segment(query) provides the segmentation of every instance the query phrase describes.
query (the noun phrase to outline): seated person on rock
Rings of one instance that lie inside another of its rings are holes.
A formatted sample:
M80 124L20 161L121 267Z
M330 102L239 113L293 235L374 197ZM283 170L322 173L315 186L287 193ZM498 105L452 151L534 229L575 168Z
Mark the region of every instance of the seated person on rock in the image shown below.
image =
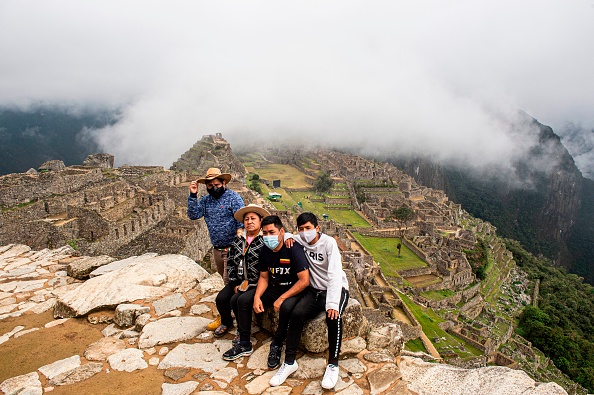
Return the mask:
M233 319L231 311L238 317L238 300L245 299L244 304L252 305L254 292L259 278L259 271L258 264L261 248L265 246L261 232L261 223L263 218L270 214L267 210L256 204L250 204L234 212L234 216L237 221L241 221L244 225L243 232L234 238L229 249L226 267L229 281L216 297L216 305L221 318L221 325L216 328L213 334L217 337L224 336L233 326Z
M312 213L304 212L298 216L297 221L299 237L294 239L303 246L307 258L309 262L310 284L305 290L292 312L288 329L285 362L279 371L269 382L273 387L282 384L290 374L297 370L296 366L290 365L295 359L303 327L307 320L314 318L322 311L326 311L326 323L328 327L328 335L329 351L328 364L321 384L324 389L331 389L336 385L339 373L338 362L342 340L342 314L347 304L349 296L348 289L348 281L342 267L341 255L336 242L334 238L320 232L317 217ZM292 244L289 237L293 235L287 234L287 244ZM273 351L280 356L281 348ZM273 350L271 346L271 355Z
M251 333L252 309L257 313L263 313L266 306L272 306L279 314L278 327L274 335L273 343L282 345L286 338L289 318L293 308L299 300L300 294L309 284L308 262L302 247L296 244L289 248L284 245L283 240L285 231L279 216L272 215L264 218L261 224L264 243L267 248L261 248L259 259L259 268L260 274L254 294L253 303L248 303L247 298L238 298L236 319L238 324L239 342L234 343L232 348L223 354L223 359L229 361L252 354L253 350L250 338Z

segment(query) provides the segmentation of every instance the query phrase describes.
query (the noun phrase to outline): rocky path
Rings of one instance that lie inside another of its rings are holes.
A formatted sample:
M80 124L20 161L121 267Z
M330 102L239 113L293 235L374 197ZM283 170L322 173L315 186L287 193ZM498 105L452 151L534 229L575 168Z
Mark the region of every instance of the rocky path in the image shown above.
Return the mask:
M156 256L148 254L119 261L105 258L76 257L69 247L54 250L32 251L26 245L0 246L0 391L4 394L79 394L83 393L102 394L282 394L297 393L321 395L326 392L345 394L460 394L481 393L566 394L556 383L538 385L522 372L503 368L459 369L440 364L428 364L417 358L399 356L402 345L400 328L392 323L375 329L366 325L363 318L358 318L359 335L345 338L340 366L340 379L334 391L324 391L319 384L326 362L324 352L307 351L320 345L322 327L312 321L312 339L301 339L306 349L297 360L300 368L284 385L272 388L268 382L274 371L267 371L266 362L270 339L268 332L256 326L252 328L255 353L234 362L222 361L221 356L231 345L233 332L217 340L205 327L212 319L216 292L222 287L221 276L209 274L189 258L179 255Z

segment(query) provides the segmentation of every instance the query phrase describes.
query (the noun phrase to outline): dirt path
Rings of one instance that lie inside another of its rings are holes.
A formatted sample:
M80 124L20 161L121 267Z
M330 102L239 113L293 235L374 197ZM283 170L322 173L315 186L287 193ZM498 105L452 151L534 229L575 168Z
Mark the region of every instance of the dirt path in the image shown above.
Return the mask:
M429 353L435 358L441 360L441 357L437 350L429 339L424 332L422 332L421 337L423 344Z

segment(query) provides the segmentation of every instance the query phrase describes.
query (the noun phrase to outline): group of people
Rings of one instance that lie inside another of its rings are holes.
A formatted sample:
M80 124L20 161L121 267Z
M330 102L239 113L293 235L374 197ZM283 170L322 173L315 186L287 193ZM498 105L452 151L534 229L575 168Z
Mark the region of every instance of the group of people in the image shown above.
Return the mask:
M321 384L324 389L333 389L337 382L339 374L338 361L342 340L342 314L348 302L348 283L342 267L341 257L336 241L320 231L317 218L313 213L305 212L297 217L297 229L299 234L295 236L286 231L281 219L257 204L244 205L240 195L226 187L232 176L215 168L209 168L205 177L191 182L188 203L188 215L191 220L204 217L213 247L214 260L219 273L223 277L225 285L215 299L220 317L207 326L218 337L225 335L233 326L233 315L237 324L237 334L233 340L231 348L222 355L223 360L232 361L241 357L251 355L253 349L250 336L253 313L262 314L267 306L278 312L278 324L271 343L267 364L270 369L280 368L270 380L270 386L279 386L299 367L296 358L302 330L306 322L325 310L329 348L328 364ZM198 186L204 182L208 195L198 198ZM283 345L286 346L284 363L280 363Z

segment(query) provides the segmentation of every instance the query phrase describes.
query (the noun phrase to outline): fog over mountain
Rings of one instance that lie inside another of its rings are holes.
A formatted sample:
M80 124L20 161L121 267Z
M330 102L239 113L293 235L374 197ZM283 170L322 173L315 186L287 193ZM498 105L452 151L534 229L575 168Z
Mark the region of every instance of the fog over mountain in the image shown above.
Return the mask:
M29 106L46 103L121 109L121 118L117 124L87 133L107 152L115 154L118 163L169 165L203 134L221 132L234 145L316 142L331 147L356 147L364 153L422 152L440 160L451 160L481 168L508 163L536 143L535 135L518 131L517 110L523 110L559 134L585 176L594 176L594 79L590 78L594 57L590 41L594 34L594 4L592 0L562 2L544 1L455 2L331 1L324 2L252 1L173 1L43 1L0 1L0 106Z

